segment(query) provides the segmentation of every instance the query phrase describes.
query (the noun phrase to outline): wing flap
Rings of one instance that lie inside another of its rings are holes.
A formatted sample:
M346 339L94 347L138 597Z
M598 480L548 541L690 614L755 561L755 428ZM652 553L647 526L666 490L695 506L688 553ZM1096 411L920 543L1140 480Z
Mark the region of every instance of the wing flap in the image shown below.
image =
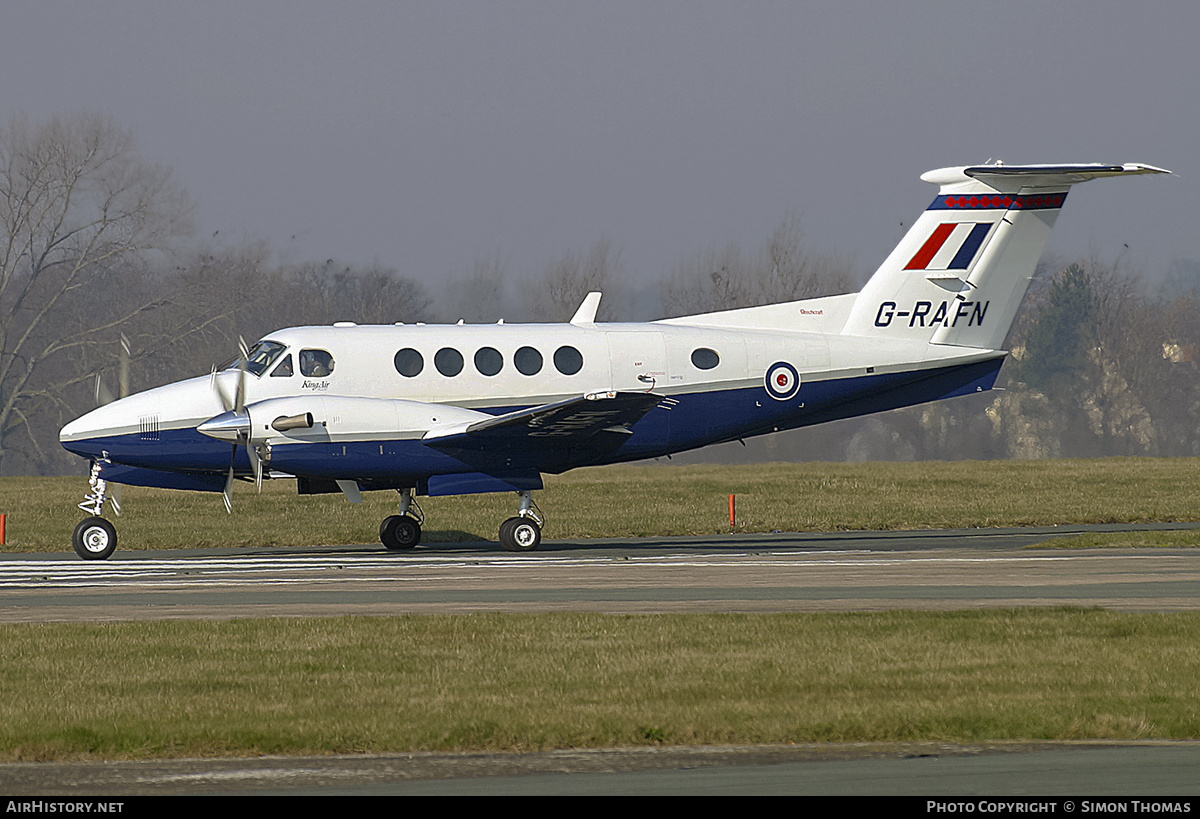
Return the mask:
M624 442L630 433L630 427L644 416L662 400L661 396L651 393L599 392L568 400L525 409L463 425L431 430L422 438L426 444L434 448L493 452L516 448L563 449L594 443L597 436L613 437L614 448Z

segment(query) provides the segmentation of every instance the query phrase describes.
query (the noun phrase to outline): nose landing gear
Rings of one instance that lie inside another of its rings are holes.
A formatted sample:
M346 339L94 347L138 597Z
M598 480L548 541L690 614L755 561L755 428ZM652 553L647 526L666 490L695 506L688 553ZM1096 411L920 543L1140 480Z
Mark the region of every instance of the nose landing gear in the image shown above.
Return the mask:
M100 477L101 465L100 461L93 461L89 481L91 491L85 498L83 503L78 504L79 508L91 514L76 527L73 536L73 549L84 560L105 560L115 551L117 544L117 533L112 523L102 517L104 503L108 501L116 514L120 515L120 504L115 496L109 496L107 481Z
M108 520L97 516L85 518L76 528L73 535L73 547L77 554L85 560L102 560L107 558L115 551L117 544L117 536L115 528Z

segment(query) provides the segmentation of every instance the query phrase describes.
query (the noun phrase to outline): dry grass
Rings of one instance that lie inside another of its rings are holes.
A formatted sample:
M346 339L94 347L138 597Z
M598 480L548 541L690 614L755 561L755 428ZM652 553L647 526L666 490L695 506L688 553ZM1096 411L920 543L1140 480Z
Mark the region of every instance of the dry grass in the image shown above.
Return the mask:
M1070 549L1113 548L1191 548L1200 547L1200 531L1194 530L1179 531L1143 531L1104 533L1088 533L1067 537L1056 537L1039 544L1036 548Z
M1019 610L942 614L903 612L860 614L619 616L590 614L507 615L0 626L0 760L480 749L506 750L643 745L916 740L1197 738L1200 734L1200 713L1193 687L1200 670L1200 614L1132 614L1087 610Z
M1123 458L1090 460L833 464L818 463L741 466L618 466L578 470L561 476L548 476L537 501L548 516L547 538L701 535L728 531L728 494L737 494L738 531L822 531L1200 520L1200 459ZM210 545L251 546L375 543L380 520L399 507L394 492L370 493L362 506L350 505L340 496L297 497L292 481L268 482L260 496L247 483L236 486L234 515L226 515L219 495L124 487L125 514L117 521L122 549L173 548ZM79 478L0 478L0 512L8 513L8 551L67 550L73 525L84 516L74 505L82 499L87 483ZM515 512L516 500L510 494L421 499L427 515L425 540L495 540L498 523Z

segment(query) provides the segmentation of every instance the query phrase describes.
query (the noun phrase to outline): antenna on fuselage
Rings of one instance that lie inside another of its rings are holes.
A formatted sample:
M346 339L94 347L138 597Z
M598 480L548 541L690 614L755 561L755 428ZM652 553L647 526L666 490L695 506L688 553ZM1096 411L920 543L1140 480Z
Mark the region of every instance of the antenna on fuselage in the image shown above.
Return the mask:
M587 294L574 315L570 321L571 325L587 325L594 324L600 302L602 297L602 293L598 291L592 291Z

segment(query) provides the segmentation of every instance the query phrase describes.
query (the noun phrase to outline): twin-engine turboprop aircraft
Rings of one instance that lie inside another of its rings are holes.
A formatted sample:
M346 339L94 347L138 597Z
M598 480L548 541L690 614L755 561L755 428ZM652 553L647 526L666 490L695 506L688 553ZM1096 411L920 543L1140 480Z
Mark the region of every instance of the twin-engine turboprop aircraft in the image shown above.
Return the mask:
M935 199L859 293L633 324L596 324L600 293L590 293L568 324L425 325L301 327L270 333L227 370L160 387L109 403L66 425L59 436L65 448L91 461L91 492L80 507L91 514L74 531L74 548L85 559L105 559L116 549L116 530L102 515L109 482L224 493L228 508L233 479L294 478L300 494L341 491L353 503L370 490L397 490L399 512L383 520L379 538L388 549L408 549L419 543L423 516L413 497L508 491L519 493L519 511L500 526L498 539L511 551L538 548L543 520L532 498L546 472L655 457L721 442L989 390L1007 353L1000 350L1070 186L1099 177L1167 173L1153 166L1081 164L1010 166L994 164L934 170L921 179L941 186Z

